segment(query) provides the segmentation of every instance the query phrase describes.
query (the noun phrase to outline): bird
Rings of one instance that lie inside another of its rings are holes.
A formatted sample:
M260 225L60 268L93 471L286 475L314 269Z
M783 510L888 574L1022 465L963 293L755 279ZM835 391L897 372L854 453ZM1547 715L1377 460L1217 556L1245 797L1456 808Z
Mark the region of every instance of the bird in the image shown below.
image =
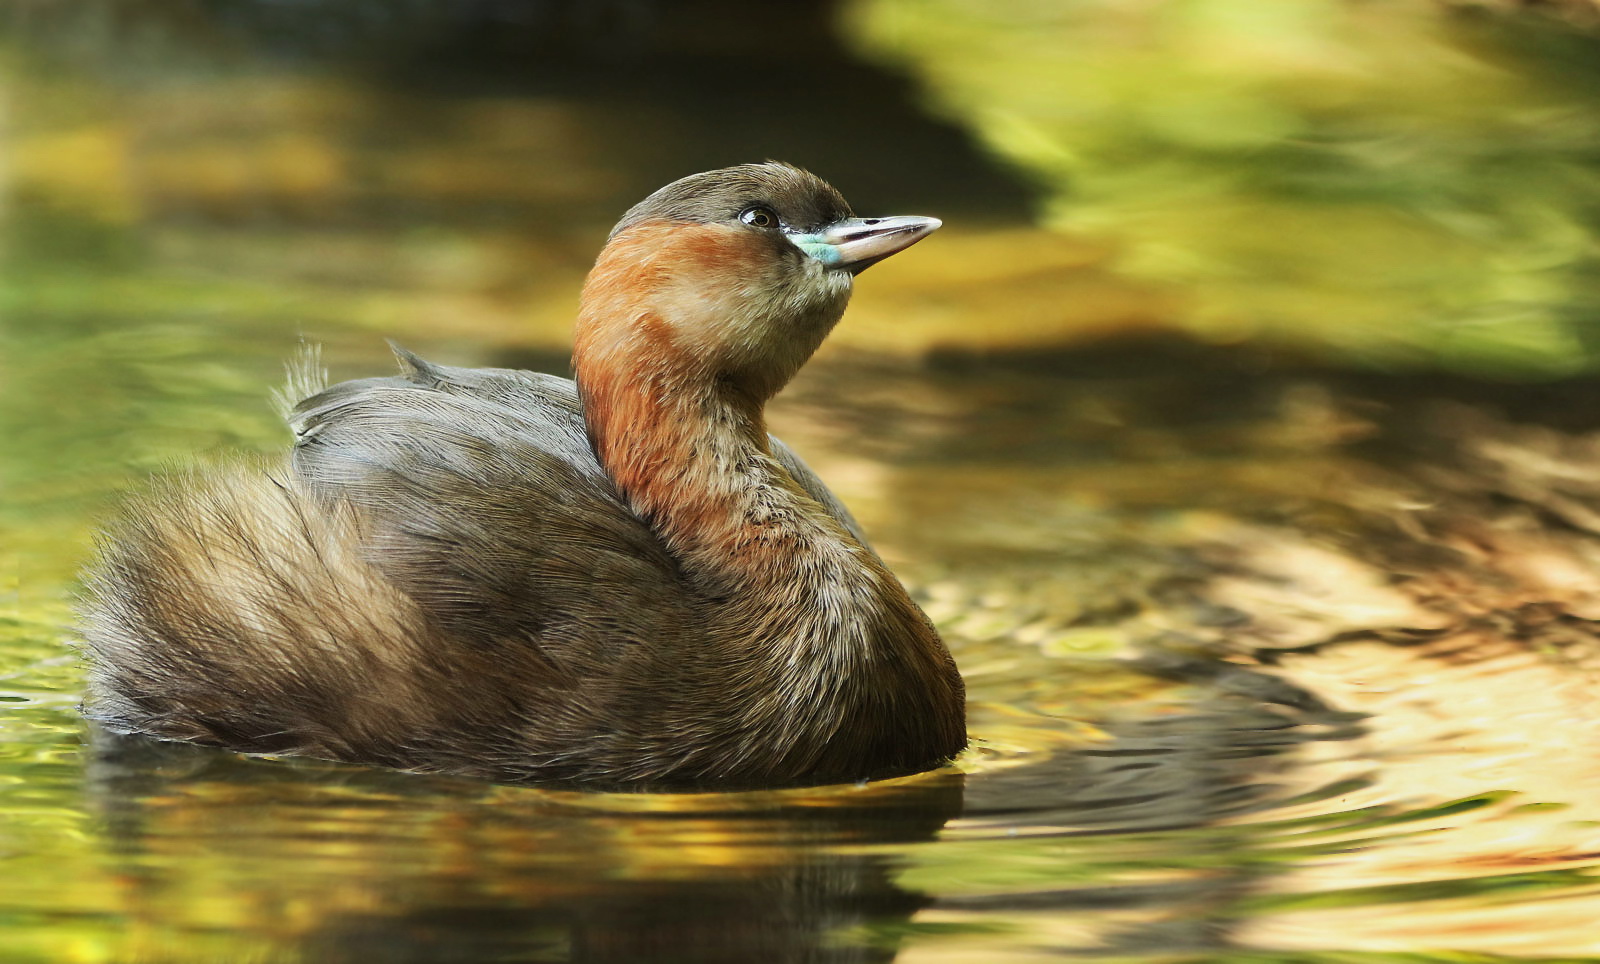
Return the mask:
M670 183L624 213L585 280L575 325L572 380L544 373L435 365L395 345L401 374L326 385L302 371L303 396L286 414L295 441L280 462L193 469L155 480L108 525L85 575L79 634L87 665L83 714L109 731L267 755L301 756L514 783L663 791L813 786L907 775L944 766L967 746L963 678L937 630L873 549L851 513L796 453L766 431L763 409L835 328L860 272L926 237L942 223L927 217L858 218L836 188L802 168L771 160L694 174Z

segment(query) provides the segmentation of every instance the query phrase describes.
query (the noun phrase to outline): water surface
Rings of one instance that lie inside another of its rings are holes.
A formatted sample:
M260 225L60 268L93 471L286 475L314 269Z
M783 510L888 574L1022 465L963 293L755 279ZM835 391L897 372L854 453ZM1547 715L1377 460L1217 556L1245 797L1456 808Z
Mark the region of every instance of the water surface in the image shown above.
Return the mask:
M0 245L0 956L17 961L1041 961L1600 961L1600 642L1600 503L1593 346L1600 59L1594 36L1549 17L1459 17L1424 2L957 3L722 4L16 4L0 15L5 137ZM319 343L337 378L388 371L385 336L443 362L562 369L577 285L612 220L643 193L682 173L770 155L802 162L835 181L864 213L937 213L946 231L866 275L838 337L775 406L772 425L842 494L947 637L969 682L974 749L948 770L879 784L764 793L655 796L550 791L115 739L81 722L69 603L98 518L150 472L284 446L267 397L301 336Z

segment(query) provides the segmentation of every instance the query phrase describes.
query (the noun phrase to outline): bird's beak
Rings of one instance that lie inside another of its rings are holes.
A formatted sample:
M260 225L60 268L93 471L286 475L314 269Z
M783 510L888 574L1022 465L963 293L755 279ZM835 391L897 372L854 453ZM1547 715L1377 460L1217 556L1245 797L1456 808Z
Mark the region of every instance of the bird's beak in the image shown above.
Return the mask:
M845 219L828 226L816 234L793 239L801 248L831 268L846 270L856 275L870 266L912 245L940 227L943 223L935 218L915 216L895 216L886 218Z

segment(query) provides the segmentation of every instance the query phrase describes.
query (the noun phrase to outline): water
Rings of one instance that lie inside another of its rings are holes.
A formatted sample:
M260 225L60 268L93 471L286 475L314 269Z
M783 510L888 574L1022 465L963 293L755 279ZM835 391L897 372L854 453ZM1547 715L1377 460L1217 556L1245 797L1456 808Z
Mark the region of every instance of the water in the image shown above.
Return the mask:
M1426 3L910 4L881 0L820 7L417 3L15 4L0 17L5 150L0 297L0 956L9 961L1041 961L1600 961L1600 666L1593 382L1504 382L1592 369L1596 39L1550 17L1457 17ZM937 213L946 231L866 275L844 327L773 411L773 425L844 496L949 639L969 682L974 749L953 768L884 784L764 793L657 796L566 793L120 740L86 728L75 711L81 673L67 645L74 574L114 496L150 471L284 445L266 398L299 336L318 341L339 378L386 370L384 336L445 362L561 369L577 283L616 214L670 176L763 155L795 159L830 177L867 213Z

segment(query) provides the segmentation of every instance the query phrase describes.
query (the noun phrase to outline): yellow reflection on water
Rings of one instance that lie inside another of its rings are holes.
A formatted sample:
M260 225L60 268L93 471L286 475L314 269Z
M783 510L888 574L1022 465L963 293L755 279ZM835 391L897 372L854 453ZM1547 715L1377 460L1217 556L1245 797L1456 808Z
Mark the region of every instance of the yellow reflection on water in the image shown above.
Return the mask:
M1250 943L1283 948L1321 948L1335 932L1342 948L1377 951L1429 945L1498 954L1600 954L1600 771L1600 720L1594 713L1597 680L1558 657L1529 651L1494 636L1457 635L1410 649L1359 642L1315 658L1290 657L1285 670L1350 709L1374 714L1385 724L1338 748L1325 744L1309 751L1325 768L1378 772L1380 779L1339 799L1339 806L1353 808L1393 801L1466 798L1492 788L1507 792L1506 799L1465 819L1455 815L1414 827L1415 835L1343 851L1300 866L1274 883L1273 893L1335 895L1346 891L1359 907L1298 910L1287 900L1286 911L1258 918L1247 928ZM1504 894L1417 905L1430 882L1505 877ZM1571 870L1560 898L1540 901L1514 883L1518 874ZM1378 899L1383 887L1395 887L1391 901Z

